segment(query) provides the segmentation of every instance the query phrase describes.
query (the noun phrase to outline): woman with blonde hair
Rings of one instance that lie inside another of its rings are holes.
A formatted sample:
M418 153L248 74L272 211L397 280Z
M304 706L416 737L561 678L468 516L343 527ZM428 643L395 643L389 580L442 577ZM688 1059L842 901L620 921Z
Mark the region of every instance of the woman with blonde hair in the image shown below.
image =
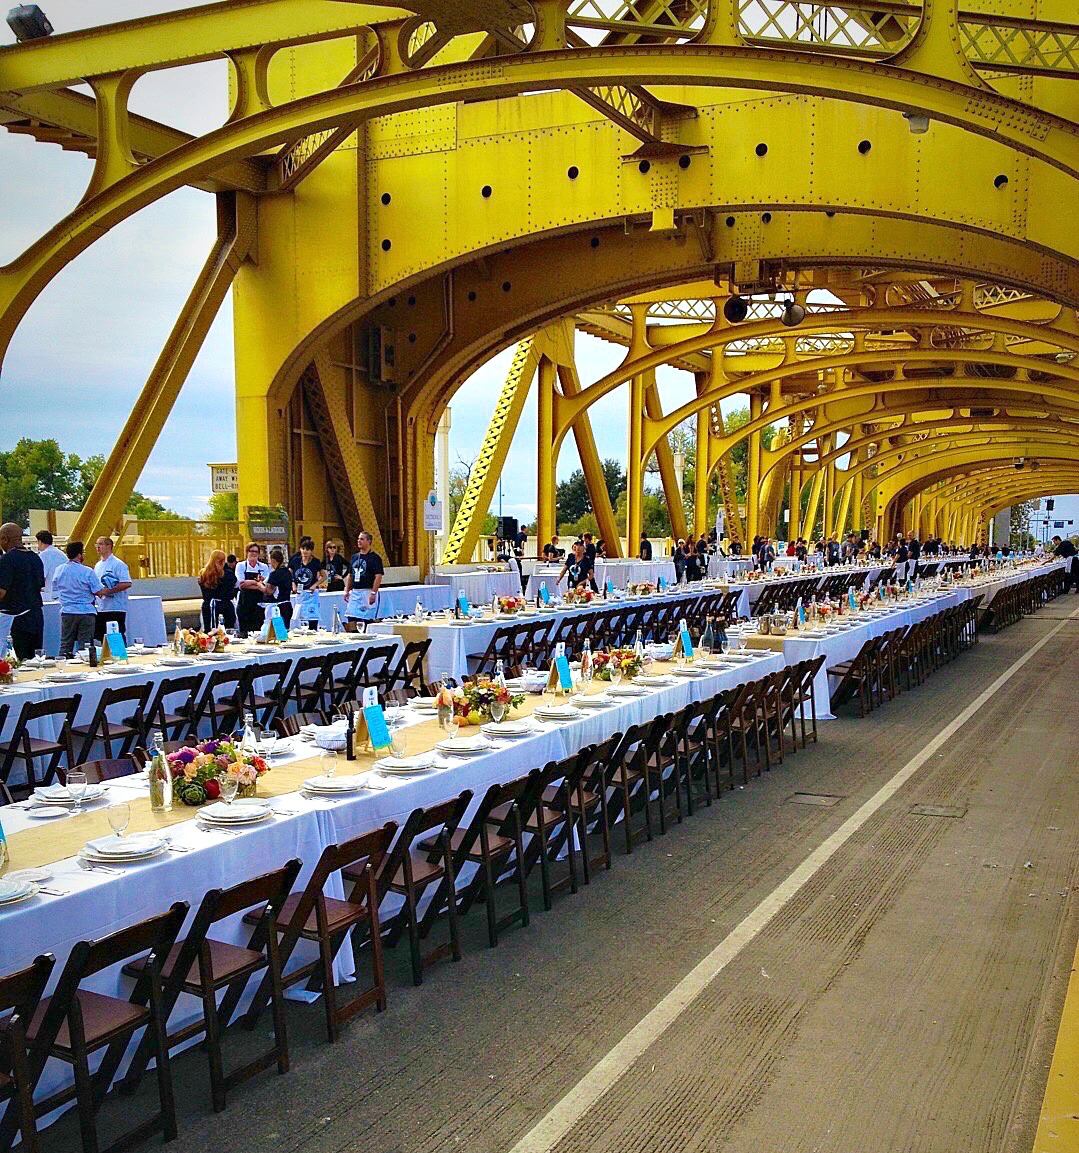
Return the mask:
M207 631L219 624L229 630L236 626L236 615L233 602L237 589L236 572L225 564L226 556L224 550L216 549L211 552L208 562L198 578L202 599L201 617L203 626Z

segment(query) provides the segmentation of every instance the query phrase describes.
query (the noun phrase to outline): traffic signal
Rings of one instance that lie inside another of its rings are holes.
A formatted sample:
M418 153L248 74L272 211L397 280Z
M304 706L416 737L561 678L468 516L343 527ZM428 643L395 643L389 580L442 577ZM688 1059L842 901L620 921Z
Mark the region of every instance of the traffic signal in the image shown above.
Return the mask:
M1053 512L1055 508L1055 498L1048 498L1046 502L1046 508L1048 512Z

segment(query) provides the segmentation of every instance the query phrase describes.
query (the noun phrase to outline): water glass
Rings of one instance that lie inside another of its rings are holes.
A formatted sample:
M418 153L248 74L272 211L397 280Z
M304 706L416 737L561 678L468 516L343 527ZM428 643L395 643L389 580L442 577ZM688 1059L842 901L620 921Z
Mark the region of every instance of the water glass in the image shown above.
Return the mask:
M491 718L494 723L501 723L506 715L507 707L505 703L497 701L491 703Z
M35 648L35 654L34 658L36 662L41 663L45 658L45 652L44 648Z
M337 764L337 750L330 748L324 748L320 750L320 762L324 776L331 778L335 775Z
M66 781L68 790L74 801L73 813L79 814L82 810L82 802L87 789L87 780L85 772L78 770L73 770L67 773Z
M612 686L617 687L621 682L623 678L623 671L620 665L616 663L612 663L610 670L610 679Z
M126 801L110 805L107 811L107 815L110 826L118 838L122 838L130 822L130 806Z
M221 798L226 805L231 805L235 799L239 786L239 779L231 773L226 772L218 777Z
M443 721L442 727L448 739L452 739L456 737L459 731L460 723L456 715L451 713L449 717Z
M404 757L407 749L406 733L401 728L395 728L390 731L390 747L392 752L395 757L400 758Z

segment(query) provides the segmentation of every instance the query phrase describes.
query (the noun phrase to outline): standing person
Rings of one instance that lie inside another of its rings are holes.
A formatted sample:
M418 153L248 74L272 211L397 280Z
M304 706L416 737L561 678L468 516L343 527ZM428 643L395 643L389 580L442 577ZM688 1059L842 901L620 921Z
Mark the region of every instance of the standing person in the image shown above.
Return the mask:
M300 539L298 550L295 554L288 558L288 566L294 573L295 567L301 563L302 559L301 555L304 548L314 551L314 543L313 538L308 535L304 535Z
M238 564L236 575L238 579L239 596L237 609L239 630L242 635L258 631L264 621L263 599L268 590L266 583L270 574L269 566L259 560L260 552L259 544L251 542L246 548L244 562Z
M767 569L769 565L773 564L776 558L776 551L771 538L765 536L762 540L758 553L758 565L763 570Z
M527 541L527 534L524 532L523 527L519 527L514 539L514 554L518 560L523 559L525 548Z
M741 541L737 538L731 538L728 550L731 556L739 557L742 553L742 546Z
M918 563L920 559L922 550L921 542L916 534L911 534L908 541L908 566L909 574L912 579L916 579L918 575Z
M45 585L42 599L49 600L53 599L52 592L52 575L60 565L66 563L67 559L63 551L55 546L53 535L47 530L41 530L36 533L37 551L43 565L45 577Z
M682 569L686 583L703 580L703 559L701 555L695 548L692 541L687 540L682 547Z
M646 536L642 533L639 544L638 557L641 561L651 562L653 558L653 552L651 543Z
M840 547L835 536L830 536L825 546L825 563L829 566L836 566L840 563L841 555Z
M95 542L95 549L100 559L95 566L94 571L103 587L95 630L96 639L103 639L108 621L115 621L126 644L126 622L129 592L132 584L128 567L113 551L113 542L109 536L101 536Z
M325 542L323 566L326 576L326 590L332 592L343 591L345 587L345 578L348 572L348 563L342 555L340 544L336 539Z
M236 627L236 614L233 602L237 589L236 571L228 567L226 555L222 549L211 551L209 559L198 580L202 596L201 616L203 628L207 631L218 625L230 630Z
M290 628L293 612L291 598L296 587L292 570L285 562L285 554L281 548L275 547L269 552L270 564L270 572L265 582L267 598L278 605L281 618L286 628ZM303 548L309 551L310 545L304 545Z
M372 548L372 536L363 530L357 536L357 551L351 558L349 573L346 578L345 595L348 616L353 619L375 619L378 594L384 575L383 559Z
M1077 551L1076 547L1070 539L1064 540L1058 535L1054 535L1052 539L1054 547L1051 555L1065 559L1065 592L1070 586L1072 594L1079 593L1079 563L1076 559Z
M290 565L295 589L300 594L299 617L312 628L317 628L319 620L319 590L324 589L326 584L323 562L314 553L313 540L309 537L305 537L301 544L299 563Z
M896 581L901 583L905 581L907 576L907 565L909 558L909 551L905 540L902 533L898 533L896 539L895 544L894 559L896 566Z
M1 613L12 617L10 638L17 657L21 660L32 658L43 645L44 625L41 594L45 584L44 566L39 556L23 547L21 527L9 521L0 526L0 606Z
M60 658L71 659L74 649L93 642L97 617L95 598L103 592L104 587L96 572L84 563L84 547L82 541L71 541L66 548L67 562L55 571L53 581L53 588L60 605L61 619Z
M572 556L567 558L558 576L556 583L560 583L564 576L568 576L568 587L574 589L581 589L587 586L595 587L594 580L594 558L588 554L586 546L583 541L574 542Z
M586 553L594 562L596 558L597 550L593 540L593 534L590 532L585 532L582 537Z

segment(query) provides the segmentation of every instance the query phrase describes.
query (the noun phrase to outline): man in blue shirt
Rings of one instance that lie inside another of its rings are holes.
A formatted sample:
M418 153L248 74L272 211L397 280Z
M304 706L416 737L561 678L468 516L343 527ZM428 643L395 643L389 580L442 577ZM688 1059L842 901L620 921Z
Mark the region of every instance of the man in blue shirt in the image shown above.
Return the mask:
M128 605L128 591L132 585L128 566L113 553L113 543L110 537L103 536L96 539L95 548L100 559L93 570L103 587L97 613L95 635L98 640L103 639L108 621L116 621L120 632L126 641L126 620Z
M95 622L97 618L95 600L105 589L93 570L83 563L84 547L82 541L72 541L67 545L66 552L69 561L57 568L53 576L53 592L60 604L61 624L60 657L66 659L72 656L75 647L91 643L94 637Z

